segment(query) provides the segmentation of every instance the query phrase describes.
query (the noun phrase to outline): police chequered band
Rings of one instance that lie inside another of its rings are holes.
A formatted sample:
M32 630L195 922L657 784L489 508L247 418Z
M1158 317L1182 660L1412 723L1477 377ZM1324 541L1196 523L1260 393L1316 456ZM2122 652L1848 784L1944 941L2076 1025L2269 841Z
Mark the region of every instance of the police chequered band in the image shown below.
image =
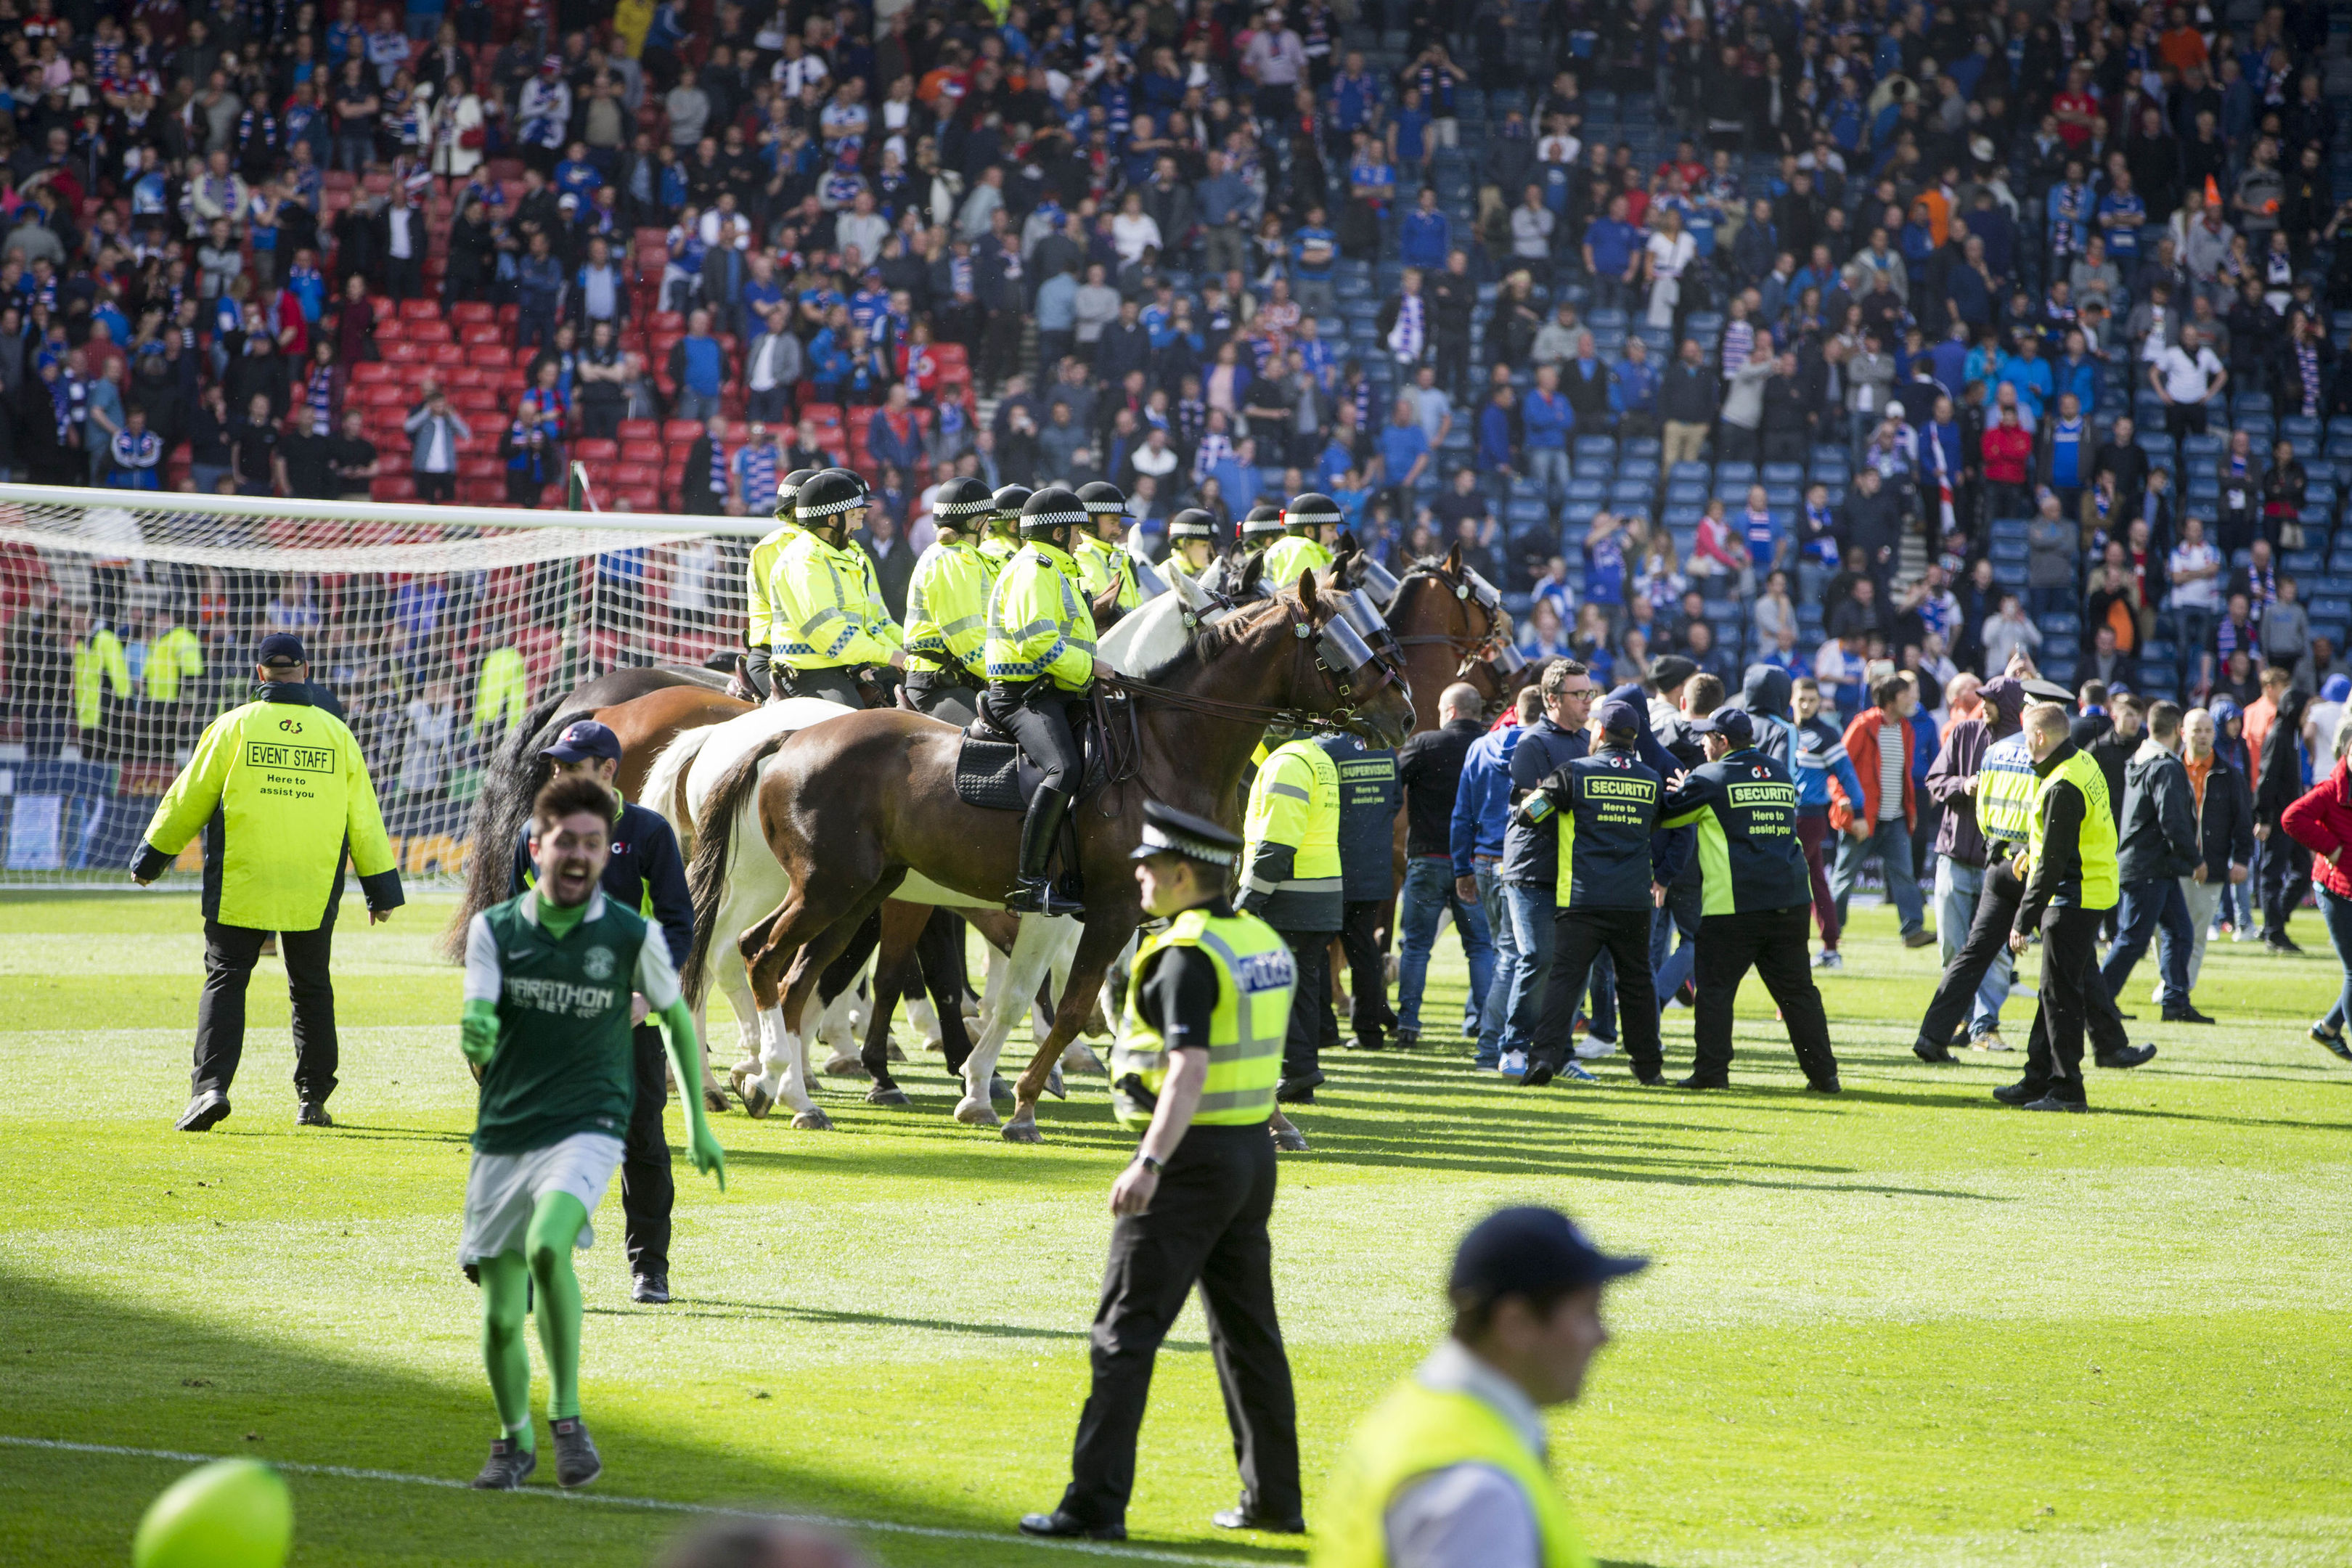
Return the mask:
M1089 513L1101 513L1122 512L1125 509L1123 503L1098 500L1084 501L1085 510Z
M1027 513L1021 514L1021 521L1024 526L1053 527L1083 523L1087 519L1087 513L1083 511L1075 512Z
M1212 539L1216 538L1216 530L1213 524L1203 523L1183 523L1172 525L1170 530L1171 537L1195 537Z
M1244 534L1281 531L1286 524L1279 519L1264 519L1260 520L1244 520L1241 531Z
M795 514L797 519L820 518L871 505L870 497L861 497L856 499L812 506L802 505L795 501Z
M995 510L992 500L983 500L977 501L935 503L932 510L935 518L947 518L991 513Z
M1238 858L1236 850L1147 823L1142 831L1141 843L1148 849L1163 850L1220 867L1231 867Z
M1328 511L1286 511L1281 521L1284 527L1309 525L1337 524L1345 521L1343 513L1335 510Z

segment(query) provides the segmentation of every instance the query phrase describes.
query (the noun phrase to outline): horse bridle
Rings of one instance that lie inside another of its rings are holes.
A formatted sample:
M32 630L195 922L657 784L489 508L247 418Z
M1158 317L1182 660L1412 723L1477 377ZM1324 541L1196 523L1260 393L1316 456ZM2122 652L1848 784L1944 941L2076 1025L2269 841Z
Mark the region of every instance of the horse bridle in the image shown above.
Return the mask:
M1364 703L1391 683L1405 689L1400 660L1377 651L1360 626L1367 624L1391 644L1397 640L1360 589L1343 596L1322 627L1318 628L1301 605L1279 598L1296 641L1313 641L1316 668L1323 672L1340 705L1326 715L1293 708L1202 697L1114 673L1101 678L1097 683L1134 699L1223 720L1330 734L1345 733ZM1373 670L1370 684L1358 690L1357 679L1363 670ZM1240 605L1213 593L1228 614Z
M1465 680L1479 664L1489 662L1508 647L1508 620L1501 608L1500 596L1474 574L1457 581L1439 563L1424 560L1416 563L1400 582L1397 597L1402 598L1404 587L1421 577L1435 581L1466 606L1475 602L1486 616L1486 630L1477 637L1451 633L1426 633L1397 637L1400 646L1445 646L1460 657L1454 679Z

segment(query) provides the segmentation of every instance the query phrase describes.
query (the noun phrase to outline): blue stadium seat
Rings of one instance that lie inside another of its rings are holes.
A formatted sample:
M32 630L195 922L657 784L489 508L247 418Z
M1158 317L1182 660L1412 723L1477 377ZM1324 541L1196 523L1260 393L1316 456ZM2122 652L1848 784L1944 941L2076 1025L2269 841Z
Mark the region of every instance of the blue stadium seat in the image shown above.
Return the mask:
M1708 487L1702 481L1677 481L1669 483L1666 489L1666 501L1669 507L1685 506L1696 510L1702 509L1708 497Z
M1746 486L1754 482L1756 479L1756 465L1743 461L1731 461L1719 464L1716 470L1715 477L1718 482L1735 481L1742 487L1743 492Z
M1612 485L1609 492L1611 504L1613 509L1647 508L1652 499L1654 488L1643 482L1620 479Z
M1659 478L1658 464L1654 458L1642 458L1630 455L1620 458L1617 468L1618 478L1627 479L1643 479L1654 484Z
M2231 412L2241 419L2247 416L2257 415L2270 415L2273 411L2273 401L2268 392L2240 391L2231 399Z
M1622 455L1627 458L1645 459L1654 464L1662 458L1662 441L1656 437L1633 437L1621 439Z
M1712 476L1706 464L1696 462L1680 462L1672 466L1668 473L1669 480L1675 483L1696 482L1705 483L1710 480Z
M1768 485L1795 485L1803 483L1805 476L1804 466L1794 463L1768 462L1762 466L1762 481Z
M1593 458L1613 460L1616 456L1617 445L1614 437L1605 435L1580 435L1574 437L1571 449L1574 457L1579 460Z
M1617 466L1613 458L1605 457L1595 458L1579 457L1573 464L1574 478L1599 480L1604 482L1613 481L1618 476Z
M1572 504L1591 504L1596 506L1606 500L1608 494L1608 486L1601 481L1578 479L1570 480L1566 492L1567 500Z

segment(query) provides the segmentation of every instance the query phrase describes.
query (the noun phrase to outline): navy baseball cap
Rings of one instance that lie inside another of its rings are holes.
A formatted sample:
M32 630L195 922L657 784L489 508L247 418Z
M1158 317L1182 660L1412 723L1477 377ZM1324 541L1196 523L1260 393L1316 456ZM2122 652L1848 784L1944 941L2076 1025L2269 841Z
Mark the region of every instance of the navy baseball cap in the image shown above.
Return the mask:
M290 663L308 664L307 653L301 639L293 634L272 634L263 638L259 645L257 662L260 664Z
M1726 704L1706 718L1692 721L1688 727L1693 733L1705 734L1711 733L1723 734L1736 748L1752 745L1754 737L1753 723L1750 716L1746 710Z
M1641 728L1642 715L1630 701L1620 699L1613 699L1601 703L1597 717L1603 732L1621 733L1637 733Z
M1512 1294L1534 1294L1597 1285L1640 1271L1650 1263L1645 1257L1607 1255L1595 1247L1564 1214L1546 1206L1528 1205L1501 1208L1472 1228L1460 1242L1448 1284L1451 1294L1487 1303Z
M621 760L622 748L614 731L603 724L593 720L582 720L573 722L563 730L553 745L542 750L541 755L564 763L591 760Z

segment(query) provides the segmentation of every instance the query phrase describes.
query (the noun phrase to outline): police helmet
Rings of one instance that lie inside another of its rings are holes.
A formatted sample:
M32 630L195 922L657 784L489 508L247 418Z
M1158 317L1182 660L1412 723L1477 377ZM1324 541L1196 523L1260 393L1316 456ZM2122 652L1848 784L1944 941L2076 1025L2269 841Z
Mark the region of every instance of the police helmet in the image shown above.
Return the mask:
M1061 543L1054 536L1062 531L1075 527L1083 528L1088 520L1084 504L1074 492L1061 487L1052 487L1031 493L1022 508L1019 528L1024 540Z
M1118 487L1108 481L1095 480L1078 488L1076 493L1085 507L1090 531L1097 530L1104 516L1113 516L1124 521L1127 508L1127 497Z
M1260 504L1252 509L1240 527L1240 538L1244 549L1261 549L1283 532L1282 510L1271 504Z
M799 468L788 473L779 483L773 508L773 516L778 521L788 522L795 521L795 498L800 486L821 471L814 468Z
M1219 541L1220 530L1213 515L1202 508L1190 508L1178 512L1170 522L1168 532L1171 541L1199 539L1214 543Z
M1285 532L1296 536L1314 538L1320 528L1341 526L1346 520L1337 501L1319 492L1304 492L1292 498L1282 512L1280 520Z
M982 481L975 478L964 477L950 479L940 485L934 495L931 510L938 528L974 531L984 523L994 505L992 494Z
M991 522L995 529L1010 533L1013 530L1033 493L1031 488L1016 484L1005 484L993 492Z
M820 470L801 484L795 495L794 519L802 527L827 530L845 528L847 513L871 505L871 494L864 479L849 469L835 468Z

